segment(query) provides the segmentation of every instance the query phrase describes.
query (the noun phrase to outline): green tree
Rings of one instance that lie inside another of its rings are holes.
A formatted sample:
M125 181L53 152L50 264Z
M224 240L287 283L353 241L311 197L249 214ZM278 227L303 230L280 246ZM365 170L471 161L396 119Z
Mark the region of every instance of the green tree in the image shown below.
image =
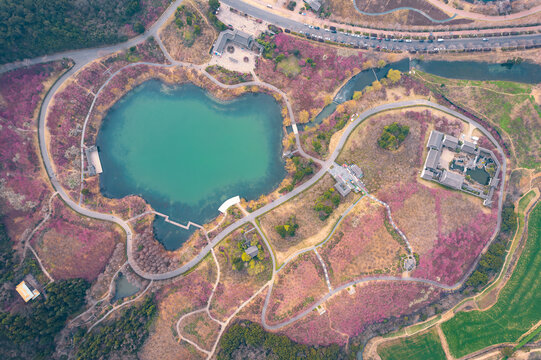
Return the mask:
M219 9L220 5L219 0L209 0L209 2L208 2L210 10L214 12Z
M145 29L145 28L142 23L138 21L134 25L134 31L139 34L140 34L144 33Z

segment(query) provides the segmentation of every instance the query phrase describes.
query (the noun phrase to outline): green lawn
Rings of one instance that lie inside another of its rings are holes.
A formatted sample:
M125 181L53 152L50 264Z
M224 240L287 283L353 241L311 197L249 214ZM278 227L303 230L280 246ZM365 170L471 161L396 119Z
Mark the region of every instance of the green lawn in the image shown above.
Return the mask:
M382 360L402 360L406 359L427 360L444 360L446 357L435 328L430 331L410 337L398 339L385 343L378 347L378 353Z
M501 292L497 303L486 311L460 312L448 321L442 324L442 329L447 339L452 355L458 358L491 345L506 342L514 342L541 319L541 251L541 208L538 204L530 215L528 227L528 238L518 263L510 279Z
M290 56L284 59L278 63L277 68L277 69L283 73L287 76L291 78L295 77L297 75L301 72L301 69L298 63L299 59L293 55L290 55Z
M519 213L523 213L530 202L535 196L535 192L532 190L530 191L520 199L518 209Z

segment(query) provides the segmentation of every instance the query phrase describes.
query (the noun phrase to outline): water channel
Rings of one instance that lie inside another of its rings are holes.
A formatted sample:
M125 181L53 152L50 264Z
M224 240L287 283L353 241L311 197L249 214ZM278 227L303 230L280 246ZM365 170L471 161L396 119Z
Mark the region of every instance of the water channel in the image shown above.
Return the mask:
M172 220L185 224L190 221L202 224L218 215L218 207L227 199L237 195L250 200L272 191L285 176L284 162L281 158L282 121L279 105L272 96L264 94L246 94L232 101L219 101L200 88L193 85L167 86L155 79L140 85L112 107L103 122L97 140L103 171L100 177L101 193L110 198L120 198L132 194L139 194L157 211L170 216ZM171 225L158 218L154 224L158 239L161 233L165 241L164 246L170 250L180 247L192 232L177 228L171 230Z
M541 65L528 62L510 63L494 63L467 61L444 61L434 60L426 61L406 58L397 62L391 63L381 68L374 68L365 70L354 76L339 90L334 98L332 103L323 108L313 121L305 126L310 126L314 124L320 124L322 121L333 113L338 105L352 99L354 92L363 90L375 81L386 77L389 70L394 69L403 72L407 72L413 68L442 77L454 79L464 79L485 81L489 80L512 81L533 84L541 83Z

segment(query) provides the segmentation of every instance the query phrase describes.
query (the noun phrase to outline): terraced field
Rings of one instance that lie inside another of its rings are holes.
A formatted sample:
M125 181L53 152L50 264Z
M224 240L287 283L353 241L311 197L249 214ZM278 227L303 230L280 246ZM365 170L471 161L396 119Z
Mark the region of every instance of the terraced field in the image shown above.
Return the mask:
M528 239L522 254L510 280L502 290L497 303L486 311L475 311L458 313L450 320L442 324L442 329L447 339L452 355L458 358L491 345L506 342L514 342L525 333L541 319L541 279L539 275L541 271L541 208L538 204L531 212L528 227Z
M388 342L378 348L378 353L382 360L420 359L427 360L442 360L446 359L444 351L442 347L437 333L435 328L433 328L429 331L412 337L403 338Z

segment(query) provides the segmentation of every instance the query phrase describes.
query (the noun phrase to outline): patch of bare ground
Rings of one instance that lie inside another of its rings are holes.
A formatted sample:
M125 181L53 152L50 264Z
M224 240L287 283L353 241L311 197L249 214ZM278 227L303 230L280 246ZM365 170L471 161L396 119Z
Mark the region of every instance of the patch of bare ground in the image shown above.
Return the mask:
M387 215L384 208L365 196L343 220L331 239L318 250L321 256L325 260L331 281L334 287L339 286L344 283L361 278L364 275L382 273L396 273L399 268L399 260L400 254L405 254L405 250L393 238L384 226L384 220Z
M212 316L224 322L243 302L247 300L268 281L270 280L272 273L272 262L270 255L259 234L252 225L247 225L237 230L216 246L215 250L216 256L220 265L221 273L220 280L210 305L210 309ZM245 248L253 245L258 247L259 253L253 260L243 261L242 257Z
M419 187L417 192L405 200L403 206L396 211L393 211L393 218L403 232L407 235L410 242L416 253L423 254L432 249L436 240L438 233L438 219L436 215L437 200L432 194L429 187Z
M182 320L179 326L182 336L187 339L194 342L206 350L210 350L217 339L220 329L220 325L215 321L210 318L206 312L200 312L189 315Z
M352 23L358 25L367 25L374 26L378 28L388 28L394 26L403 26L410 28L426 29L427 26L433 27L454 26L471 26L475 22L469 19L454 19L445 23L437 22L433 22L421 14L408 10L399 10L388 14L372 16L359 13L355 8L351 0L339 0L330 2L331 15L330 19L334 21ZM399 7L410 6L423 11L435 19L447 19L454 14L447 14L443 11L422 0L391 0L387 1L365 0L356 0L357 6L360 10L368 12L380 12L398 8Z
M261 316L264 303L268 291L268 287L267 287L237 314L237 319L248 320L252 322L261 323Z
M324 220L320 220L319 213L313 209L316 204L316 200L326 191L333 187L335 182L329 174L325 174L317 183L294 198L258 218L263 230L271 243L275 251L278 264L282 263L286 259L295 252L303 248L315 245L325 239L340 216L356 198L354 194L349 194L346 198L341 198L341 202L331 215ZM283 239L278 233L275 227L286 224L293 214L298 227L294 236L286 235Z
M124 235L121 229L113 224L83 217L66 207L64 203L56 198L52 202L53 210L51 217L43 227L42 231L38 232L32 240L44 265L55 279L84 278L90 281L95 279L104 269L117 243L122 240Z
M276 276L267 314L267 321L273 323L281 321L297 314L308 307L325 294L328 290L324 277L323 267L313 252L308 252L296 258L285 266Z
M203 64L210 60L210 50L217 37L217 32L208 22L208 20L201 10L195 7L192 2L184 2L182 6L185 10L181 13L174 13L161 30L159 36L170 55L176 60L197 64ZM191 20L193 25L188 25L186 21L186 12L194 15ZM177 23L182 23L181 28ZM194 30L197 25L198 30ZM177 17L180 20L176 21Z
M158 308L157 318L150 331L149 337L138 355L142 360L171 359L202 359L206 357L194 347L184 342L179 342L175 330L175 324L182 315L205 306L211 293L216 276L216 269L211 258L206 258L194 271L183 277L167 281L169 283L156 293L156 300Z

